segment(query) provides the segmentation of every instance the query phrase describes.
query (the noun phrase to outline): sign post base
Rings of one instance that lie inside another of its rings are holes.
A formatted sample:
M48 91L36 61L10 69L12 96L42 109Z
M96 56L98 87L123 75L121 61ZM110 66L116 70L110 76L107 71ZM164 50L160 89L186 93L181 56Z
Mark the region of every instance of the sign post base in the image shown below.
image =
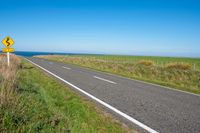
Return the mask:
M10 54L11 53L7 52L7 62L8 68L10 65Z

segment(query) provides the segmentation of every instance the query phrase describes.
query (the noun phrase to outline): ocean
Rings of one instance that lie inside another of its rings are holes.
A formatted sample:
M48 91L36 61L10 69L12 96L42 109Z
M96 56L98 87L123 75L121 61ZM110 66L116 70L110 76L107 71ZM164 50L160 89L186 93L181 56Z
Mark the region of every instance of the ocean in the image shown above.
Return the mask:
M106 55L106 54L99 54L83 53L68 53L52 52L39 52L23 51L15 51L14 54L21 56L26 56L28 57L40 55ZM150 55L141 54L138 54L134 55L126 55L129 56L153 56L168 57L172 57L187 58L200 58L200 56L196 55L195 57L195 55L185 56L180 56L174 55L175 56L170 55L172 56L169 56L165 55L167 56L161 55L163 56L159 55L152 55L154 54ZM0 54L2 53L0 50ZM107 55L111 55L112 54L108 54Z
M14 54L21 56L32 57L30 56L43 55L73 55L75 54L68 53L64 53L50 52L32 52L28 51L30 52L22 51L15 51Z

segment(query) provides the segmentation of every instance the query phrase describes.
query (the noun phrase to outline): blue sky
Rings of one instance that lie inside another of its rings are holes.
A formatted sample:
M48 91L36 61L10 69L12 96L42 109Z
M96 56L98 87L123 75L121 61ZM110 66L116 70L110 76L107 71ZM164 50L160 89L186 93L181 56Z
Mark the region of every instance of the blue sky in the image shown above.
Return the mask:
M151 55L174 56L183 56L200 57L200 3L196 0L140 0L136 1L132 0L56 0L15 0L5 1L0 0L0 39L2 39L9 34L15 41L14 48L19 51L35 51L58 52L85 53L121 54L140 55Z

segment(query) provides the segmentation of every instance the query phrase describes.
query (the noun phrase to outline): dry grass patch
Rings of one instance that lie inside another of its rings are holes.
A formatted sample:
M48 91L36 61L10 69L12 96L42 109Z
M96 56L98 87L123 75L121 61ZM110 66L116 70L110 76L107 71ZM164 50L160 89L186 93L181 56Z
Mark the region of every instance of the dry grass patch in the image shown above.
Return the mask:
M154 65L154 62L150 60L140 60L137 64L143 65L146 66L150 66Z
M191 69L191 65L187 63L170 63L166 65L166 67L172 69L176 69L187 70Z
M16 88L15 87L16 75L20 65L20 59L16 56L12 54L10 56L10 61L11 63L9 67L7 66L6 57L4 54L1 54L0 57L0 79L1 77L0 84L0 108L1 108L5 105L9 105L16 100L13 96L15 92Z

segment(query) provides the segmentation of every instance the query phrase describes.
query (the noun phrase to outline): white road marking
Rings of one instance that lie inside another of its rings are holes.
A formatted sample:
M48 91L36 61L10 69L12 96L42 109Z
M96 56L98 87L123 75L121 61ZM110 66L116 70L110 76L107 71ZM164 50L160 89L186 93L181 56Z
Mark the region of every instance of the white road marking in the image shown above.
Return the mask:
M104 81L114 84L118 84L117 83L106 79L95 76L93 76L94 78Z
M114 112L121 116L125 118L134 124L135 124L142 128L150 133L158 133L157 131L140 122L132 117L124 113L112 106L99 99L85 91L76 86L60 77L44 68L37 64L33 62L26 58L24 58L41 69L45 71L53 76L69 85L75 89L79 91L87 96L101 104Z
M71 68L63 66L63 68L70 70L71 70Z
M89 70L104 74L105 74L119 78L130 80L135 81L142 83L147 84L154 86L156 86L167 89L173 91L179 92L191 95L200 97L200 94L196 94L194 93L181 90L180 90L173 88L161 85L148 82L140 80L128 78L129 77L125 77L118 75L117 75L110 73L100 71L89 69L87 70Z

